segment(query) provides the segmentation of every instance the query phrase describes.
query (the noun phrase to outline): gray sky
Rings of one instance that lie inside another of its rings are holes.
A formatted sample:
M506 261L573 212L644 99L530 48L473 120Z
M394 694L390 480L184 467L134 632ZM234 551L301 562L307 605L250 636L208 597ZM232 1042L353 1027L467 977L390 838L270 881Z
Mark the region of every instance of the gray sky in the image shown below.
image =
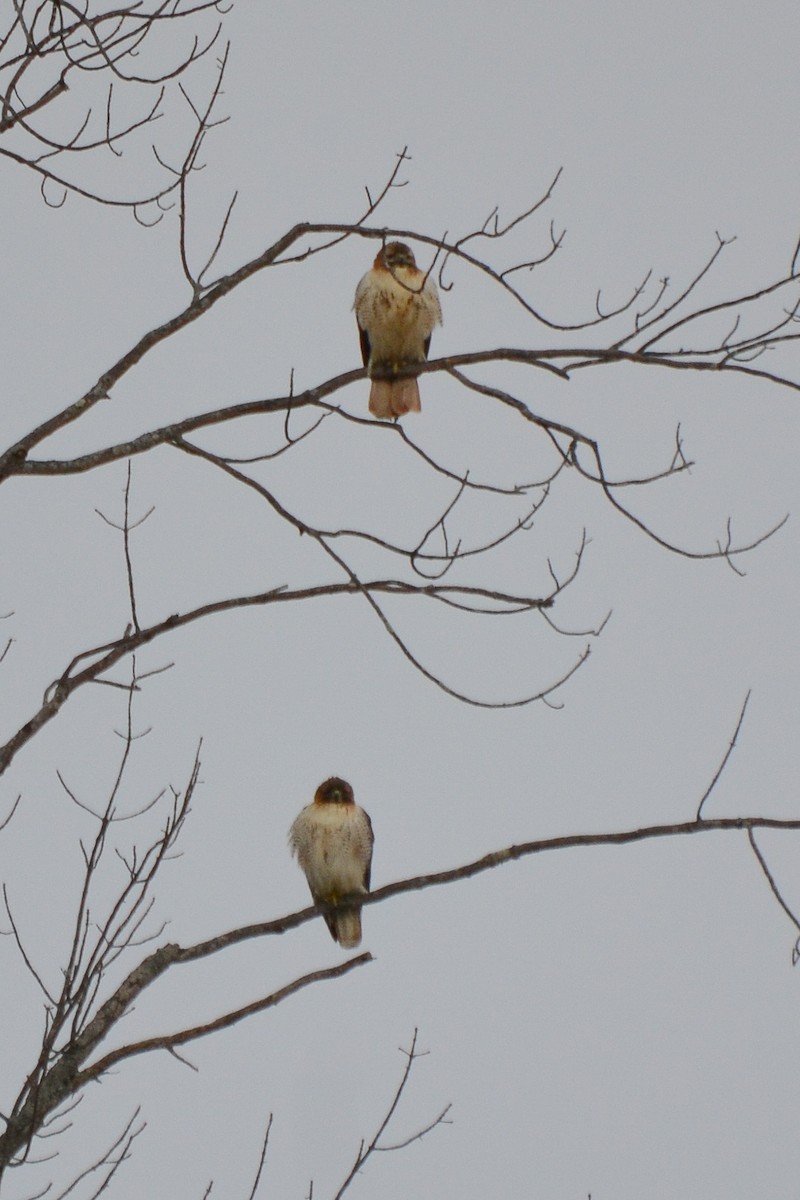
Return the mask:
M502 587L545 590L548 558L566 575L585 528L590 541L579 576L555 611L561 626L587 630L614 612L585 666L556 696L560 705L487 712L456 703L412 671L364 604L350 598L236 613L183 632L143 653L140 669L176 663L142 692L129 808L187 777L201 735L203 770L179 857L164 871L153 920L170 919L166 937L184 944L306 905L306 883L286 849L286 829L326 775L343 774L374 821L374 884L454 865L513 841L690 819L727 746L748 688L753 692L739 745L704 815L796 815L797 406L793 393L750 380L604 366L564 383L544 373L496 365L474 373L600 440L610 472L621 478L667 467L678 422L694 470L636 494L637 508L661 535L697 551L713 548L731 516L735 538L750 541L792 510L790 523L732 572L724 562L691 562L657 547L572 474L561 476L533 529L499 552L478 575ZM331 1197L390 1101L414 1027L424 1048L389 1138L400 1141L452 1101L452 1123L399 1153L374 1158L350 1197L521 1196L545 1200L734 1200L795 1194L800 1041L793 927L772 898L743 833L689 839L548 855L366 910L364 945L377 961L190 1049L197 1074L166 1055L141 1057L88 1093L62 1143L64 1168L87 1162L141 1102L148 1123L113 1195L158 1196L247 1195L267 1114L274 1113L264 1195ZM542 252L552 219L564 246L525 286L553 319L575 323L624 298L650 268L677 293L723 237L737 237L696 295L705 304L772 282L787 270L799 231L795 5L594 4L327 2L237 6L224 21L233 47L221 110L231 120L212 134L190 203L190 247L207 256L233 189L240 193L219 270L232 270L299 220L352 221L407 145L412 159L376 223L457 237L480 225L496 204L505 220L542 195L563 166L552 201L512 244L513 258ZM57 212L39 202L36 180L2 164L0 333L5 375L4 444L70 402L146 330L188 302L177 255L174 213L153 230L72 198ZM47 456L75 454L196 411L286 393L359 365L351 296L376 247L354 238L326 255L257 276L185 333L159 348L88 417L47 445ZM128 618L121 540L93 512L119 519L125 475L121 464L71 479L11 480L0 507L3 631L16 640L3 668L2 729L17 728L76 651L120 634ZM335 579L332 566L251 496L204 464L161 449L133 464L133 514L156 508L132 543L142 621L238 592ZM77 696L6 775L0 800L24 799L0 843L0 867L32 957L54 985L65 953L89 822L62 793L55 768L87 803L102 805L118 763L125 697L100 686ZM451 494L381 431L332 420L291 456L257 470L290 507L319 522L364 522L414 542ZM491 699L512 699L558 679L590 638L560 639L533 617L483 623L396 600L385 608L417 653L456 688ZM126 1041L208 1019L343 957L318 920L278 940L254 942L159 982L123 1023ZM474 477L513 483L538 478L551 462L531 427L441 375L421 381L423 413L406 424L419 444ZM459 266L432 351L445 354L506 345L540 348L557 341L489 283ZM41 1034L40 1003L7 938L0 959L14 1039L2 1038L2 1073L15 1091ZM197 440L235 456L279 445L282 421L256 420ZM800 910L796 835L759 837L786 898ZM500 528L514 506L472 503L457 529L470 542ZM54 1173L47 1163L15 1178L9 1197L30 1195ZM338 395L348 412L366 415L366 383ZM574 335L576 345L608 343L623 327ZM191 85L202 95L209 62Z

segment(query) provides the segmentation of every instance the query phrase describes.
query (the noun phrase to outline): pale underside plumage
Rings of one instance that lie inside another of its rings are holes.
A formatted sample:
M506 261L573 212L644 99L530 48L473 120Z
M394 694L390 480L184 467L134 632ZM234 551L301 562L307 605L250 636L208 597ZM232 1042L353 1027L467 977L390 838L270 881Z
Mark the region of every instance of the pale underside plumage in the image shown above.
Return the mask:
M289 837L290 846L306 876L314 903L338 904L343 897L367 893L369 889L373 837L370 819L363 809L352 803L314 803L305 807L293 823ZM361 941L361 908L351 908L336 914L325 915L329 930L336 941L346 948L356 947Z
M365 274L357 286L354 307L362 339L368 346L368 374L372 381L369 410L379 418L390 419L409 411L420 411L419 390L413 367L426 362L428 346L433 329L442 319L438 292L434 281L414 266L397 265L390 269L375 267Z

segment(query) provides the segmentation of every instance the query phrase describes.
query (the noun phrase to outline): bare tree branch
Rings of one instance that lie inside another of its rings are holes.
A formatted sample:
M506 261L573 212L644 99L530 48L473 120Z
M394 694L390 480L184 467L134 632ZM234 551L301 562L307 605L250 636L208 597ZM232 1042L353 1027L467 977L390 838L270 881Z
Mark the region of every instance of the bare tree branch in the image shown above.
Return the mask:
M162 945L139 963L71 1040L65 1053L46 1063L34 1088L27 1083L0 1136L0 1173L30 1142L44 1119L85 1085L122 1059L155 1049L169 1049L227 1026L275 1004L310 983L334 977L372 960L370 953L363 954L327 971L313 972L262 999L232 1011L206 1024L124 1046L85 1067L86 1062L143 991L173 966L202 959L248 939L284 933L322 914L327 906L312 906L281 918L235 929L186 948L173 943ZM381 903L393 896L458 881L522 858L541 853L586 847L627 845L657 838L691 836L716 832L745 832L749 835L758 829L800 830L800 820L749 816L679 822L606 833L565 835L513 845L454 868L397 881L353 900L363 906Z
M29 23L23 18L23 5L17 6L17 19L0 42L0 156L39 174L46 203L59 206L70 192L106 205L131 209L163 200L177 187L174 179L152 190L140 190L125 199L99 190L96 185L82 185L69 171L77 158L109 149L118 160L135 134L146 129L161 117L166 89L209 53L219 37L221 25L217 19L204 37L195 32L190 45L168 66L155 66L149 74L142 69L151 41L158 59L156 37L160 28L177 23L201 29L205 18L220 11L217 0L144 0L132 5L93 10L90 3L79 6L62 0L52 4L39 3ZM146 106L140 116L116 123L113 102L114 82L136 102L143 91L155 92L156 98ZM91 132L97 125L86 85L92 75L110 77L99 132ZM76 112L72 135L54 134L47 118L57 108L62 123L66 113ZM62 201L53 203L46 194L48 185L62 190ZM14 150L1 139L13 130L18 135ZM66 170L43 165L57 160ZM43 20L48 10L52 19ZM139 69L128 70L135 62Z
M751 847L765 877L772 893L776 900L796 929L800 930L800 921L783 897L775 879L769 868L765 858L756 841L753 828L748 830L748 836ZM793 948L792 957L792 964L796 965L800 958L800 937L798 937Z
M271 1130L273 1121L273 1114L270 1113L267 1123L263 1140L258 1164L252 1188L248 1196L247 1200L255 1200L256 1195L266 1162L266 1158Z
M366 952L334 967L317 970L292 981L269 995L206 1023L171 1034L154 1037L121 1047L93 1063L76 1077L74 1082L76 1087L81 1087L88 1081L98 1078L116 1063L142 1053L160 1049L172 1049L231 1026L248 1017L272 1007L311 984L341 977L355 968L373 961L372 955Z
M435 584L414 584L392 579L357 581L350 579L345 582L324 584L308 588L289 590L283 585L265 592L208 603L181 614L174 614L155 624L138 630L129 629L121 638L76 655L59 678L48 688L41 707L0 749L0 775L6 770L20 749L28 743L44 725L53 719L74 692L85 684L96 681L128 655L171 631L214 615L236 609L338 595L359 595L381 593L397 596L416 596L431 599L442 599L449 596L493 601L514 611L548 608L552 603L552 597L521 597L476 587ZM570 676L566 676L545 690L553 691ZM78 668L88 659L88 665Z
M389 1145L379 1145L380 1140L391 1122L409 1079L412 1068L416 1060L428 1052L421 1052L416 1049L418 1030L414 1029L409 1050L401 1049L401 1053L405 1054L406 1062L402 1076L389 1105L374 1135L367 1143L363 1140L350 1170L336 1193L334 1200L340 1200L373 1154L378 1151L389 1152L404 1148L416 1140L420 1140L440 1124L449 1123L446 1119L452 1105L448 1104L436 1117L425 1126L399 1142Z

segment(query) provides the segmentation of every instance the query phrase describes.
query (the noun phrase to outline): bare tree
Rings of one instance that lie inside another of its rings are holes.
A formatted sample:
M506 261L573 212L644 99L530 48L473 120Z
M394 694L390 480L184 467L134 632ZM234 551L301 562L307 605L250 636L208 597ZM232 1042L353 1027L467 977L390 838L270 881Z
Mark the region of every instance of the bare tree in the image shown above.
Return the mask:
M193 624L221 622L229 612L346 596L365 606L413 669L454 699L483 709L549 702L586 661L592 642L602 634L605 613L587 630L559 621L559 602L567 589L580 589L586 536L565 548L566 569L545 557L537 563L538 587L522 590L507 581L501 550L523 544L533 558L530 530L573 479L599 493L616 517L667 552L690 559L722 559L736 572L748 552L778 532L786 519L782 512L759 535L740 541L730 519L712 544L687 544L643 514L637 498L693 466L678 428L661 468L617 479L607 466L603 444L589 429L537 410L525 381L515 390L494 374L500 363L567 384L576 374L622 363L639 372L662 370L747 376L772 387L800 389L787 353L800 312L798 248L780 279L713 303L695 300L730 241L717 234L706 260L675 293L646 272L620 303L605 305L599 291L594 311L571 319L553 316L537 304L535 273L557 255L564 235L547 216L559 176L524 211L502 221L498 210L459 236L383 226L379 211L387 196L405 183L409 155L403 148L386 180L349 220L298 221L260 252L224 274L214 272L234 213L235 192L203 261L195 261L190 236L193 178L211 128L225 118L220 109L228 53L220 44L219 4L182 0L111 7L13 0L0 39L0 157L38 175L44 202L60 206L71 195L130 211L145 225L160 220L174 206L175 250L186 289L186 305L148 330L99 373L82 395L54 402L56 411L0 454L0 480L71 477L125 461L128 465L123 514L100 513L121 535L129 611L124 628L90 646L72 645L66 666L52 667L41 704L0 745L0 773L4 773L90 683L127 697L118 772L103 804L96 808L60 773L61 787L94 832L81 843L84 871L57 987L27 943L11 889L4 888L7 930L38 992L45 1025L36 1055L22 1079L5 1079L0 1173L37 1158L41 1140L66 1127L87 1086L137 1056L164 1049L179 1058L184 1047L283 1002L308 986L335 980L373 961L369 952L293 979L287 984L208 1019L126 1041L118 1027L137 999L185 964L222 955L237 943L279 935L321 915L316 907L229 930L193 944L166 941L163 926L153 920L154 890L184 828L201 771L200 746L181 785L131 807L124 800L137 736L135 702L155 670L139 668L144 647L161 646L171 656L175 633ZM456 279L481 276L522 310L531 325L527 344L467 350L431 360L421 372L443 374L519 421L520 436L529 439L548 466L538 477L521 481L475 477L454 459L433 453L416 440L411 423L382 425L350 402L350 387L365 377L360 367L296 392L292 382L275 396L232 401L73 455L48 457L46 442L85 417L167 341L179 344L182 333L255 276L289 267L306 271L346 239L361 239L375 247L394 237L418 246L447 293ZM315 550L317 571L314 583L293 583L291 562L276 584L260 592L208 597L144 621L139 604L130 541L149 513L137 518L130 509L131 463L165 449L257 497L269 521L300 534ZM293 460L331 422L390 441L411 467L423 469L438 500L417 515L415 537L398 536L387 512L370 510L360 525L338 525L324 510L287 498L264 469L277 459ZM568 647L561 670L532 679L524 695L473 694L451 680L396 625L386 601L431 605L469 615L477 624L495 617L542 623L555 643ZM759 831L800 829L800 821L756 813L709 819L702 814L707 796L727 763L745 714L743 709L727 752L691 820L535 840L490 851L476 861L378 887L363 903L388 903L394 895L448 884L516 859L655 838L730 834L748 837L771 888L798 928L756 840ZM384 1144L383 1137L418 1055L416 1030L406 1052L407 1064L387 1113L360 1147L337 1198L377 1151L402 1147L446 1121L447 1108L412 1135ZM88 1182L95 1196L110 1188L143 1125L137 1109L112 1144L75 1182ZM226 435L246 418L259 420L258 444L246 459L225 452ZM197 70L213 70L201 104L189 92ZM163 122L168 134L144 163L142 151ZM266 1133L251 1197L257 1196L267 1153L270 1123ZM785 371L765 369L767 350L784 353ZM3 827L12 820L17 802L10 803Z

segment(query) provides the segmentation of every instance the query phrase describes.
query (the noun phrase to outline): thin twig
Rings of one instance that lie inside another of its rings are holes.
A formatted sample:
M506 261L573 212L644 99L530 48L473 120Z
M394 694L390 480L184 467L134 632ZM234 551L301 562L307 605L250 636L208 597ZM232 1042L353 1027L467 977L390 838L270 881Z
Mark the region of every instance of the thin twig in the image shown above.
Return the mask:
M740 711L737 723L727 749L708 787L702 797L698 806L696 816L700 821L703 807L723 772L733 751L744 720L745 714L752 690L748 689Z

